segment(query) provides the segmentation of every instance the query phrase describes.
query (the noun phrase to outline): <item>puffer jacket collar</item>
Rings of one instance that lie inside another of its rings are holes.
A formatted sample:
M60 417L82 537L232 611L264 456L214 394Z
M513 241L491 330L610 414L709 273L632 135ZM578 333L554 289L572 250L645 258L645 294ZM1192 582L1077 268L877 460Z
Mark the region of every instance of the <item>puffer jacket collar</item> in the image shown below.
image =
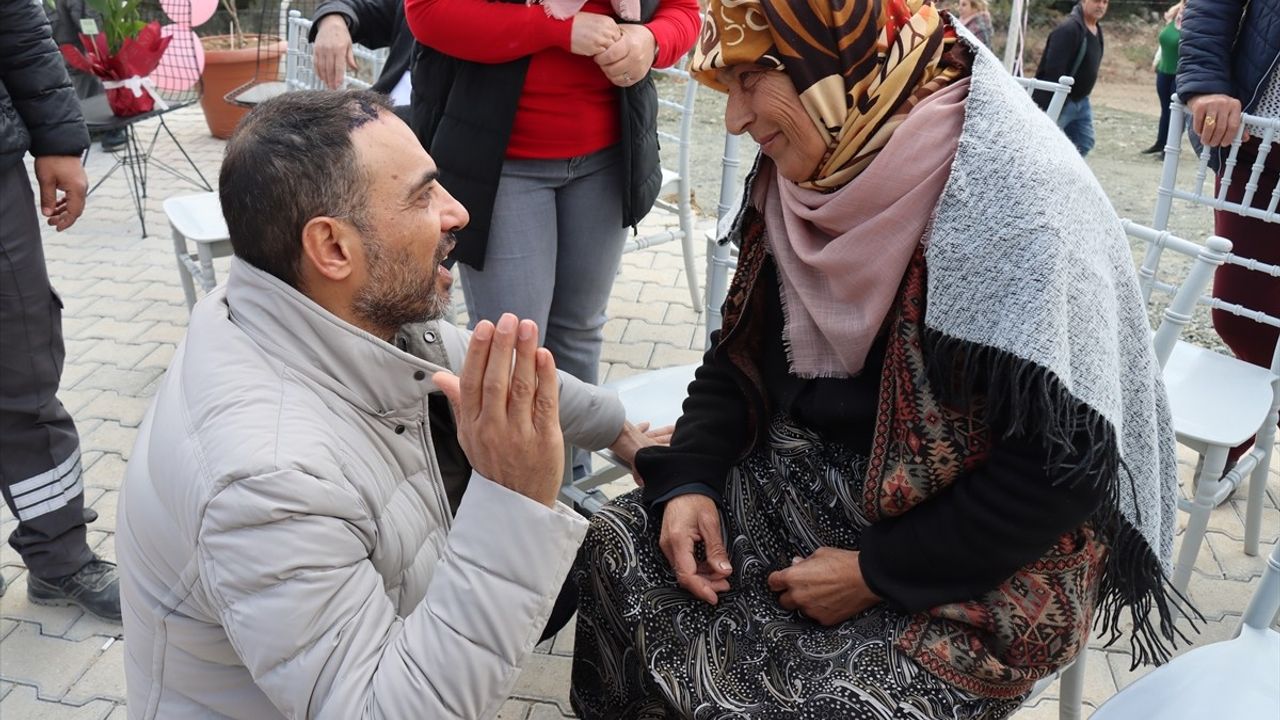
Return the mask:
M411 355L337 317L286 283L238 258L233 258L225 295L231 321L245 332L256 344L282 363L368 413L382 417L418 420L426 413L426 395L437 389L431 380L433 372L449 369Z

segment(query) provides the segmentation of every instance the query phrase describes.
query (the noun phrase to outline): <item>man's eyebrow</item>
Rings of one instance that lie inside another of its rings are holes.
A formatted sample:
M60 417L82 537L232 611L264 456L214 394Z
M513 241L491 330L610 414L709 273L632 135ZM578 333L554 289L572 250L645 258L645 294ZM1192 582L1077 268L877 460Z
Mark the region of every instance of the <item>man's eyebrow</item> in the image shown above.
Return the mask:
M405 195L406 200L410 200L415 196L425 187L437 181L439 176L438 169L434 168L423 173L409 188Z

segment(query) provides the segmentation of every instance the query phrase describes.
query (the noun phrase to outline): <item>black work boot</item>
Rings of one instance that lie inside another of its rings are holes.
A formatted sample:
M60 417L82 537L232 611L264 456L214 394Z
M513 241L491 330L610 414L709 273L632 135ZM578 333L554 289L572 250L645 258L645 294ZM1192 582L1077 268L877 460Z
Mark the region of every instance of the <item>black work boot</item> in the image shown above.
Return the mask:
M34 604L49 606L76 606L107 621L120 622L121 618L118 579L115 564L96 557L74 574L57 578L41 579L28 573L28 600Z

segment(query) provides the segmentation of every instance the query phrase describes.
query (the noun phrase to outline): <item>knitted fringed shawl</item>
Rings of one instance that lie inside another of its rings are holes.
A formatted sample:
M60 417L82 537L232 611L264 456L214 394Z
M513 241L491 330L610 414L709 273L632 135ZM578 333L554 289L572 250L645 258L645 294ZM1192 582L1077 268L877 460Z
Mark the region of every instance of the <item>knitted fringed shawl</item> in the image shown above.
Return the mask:
M990 425L1038 429L1048 438L1063 482L1101 482L1108 496L1091 524L1108 549L1098 591L1098 623L1115 642L1123 632L1122 616L1129 614L1134 665L1167 660L1178 631L1173 624L1181 600L1168 583L1176 518L1177 476L1172 421L1127 238L1103 189L1069 141L1004 70L997 59L961 27L960 36L976 49L966 118L950 178L939 201L925 246L927 312L924 319L926 351L943 399L976 385L985 388L985 413ZM1083 430L1092 441L1089 455L1073 458L1072 437ZM966 383L954 388L936 370L955 367Z
M991 428L1042 433L1050 450L1050 474L1064 482L1099 483L1106 498L1086 526L1063 535L1046 555L979 599L937 607L916 615L898 647L934 674L959 687L990 697L1016 697L1081 653L1095 622L1114 642L1128 632L1134 664L1166 661L1179 632L1174 623L1182 600L1168 583L1177 493L1174 433L1127 240L1101 187L1069 142L986 50L961 28L960 36L976 50L964 123L952 171L920 248L913 257L890 315L871 458L864 490L864 510L872 521L906 512L980 465L993 441ZM740 213L727 239L740 242L742 253L725 307L723 351L754 385L761 381L752 359L759 349L743 327L757 301L755 287L767 251L763 218L749 205Z

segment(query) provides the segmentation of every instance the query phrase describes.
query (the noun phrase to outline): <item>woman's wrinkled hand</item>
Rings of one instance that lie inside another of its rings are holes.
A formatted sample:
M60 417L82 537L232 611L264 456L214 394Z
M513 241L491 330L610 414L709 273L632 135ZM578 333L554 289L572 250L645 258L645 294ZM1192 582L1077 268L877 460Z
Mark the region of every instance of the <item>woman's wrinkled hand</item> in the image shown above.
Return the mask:
M1203 144L1210 147L1218 147L1230 145L1240 127L1242 107L1239 100L1224 94L1208 94L1193 97L1186 103L1193 116L1193 129L1200 138ZM1243 139L1248 140L1250 135L1246 132Z
M571 52L578 55L589 56L596 56L605 51L621 39L622 33L616 21L609 16L586 12L580 12L572 18L571 41Z
M643 25L635 24L622 24L620 28L621 36L618 40L594 58L608 79L616 86L625 87L635 84L647 75L655 58L656 41L651 31Z
M697 598L712 605L718 603L718 593L730 590L728 579L733 570L726 551L721 531L720 513L715 501L704 495L691 493L675 497L665 503L659 545L675 574L679 585ZM697 561L695 547L698 542L703 542L706 560Z
M785 609L797 611L824 626L836 625L877 604L881 599L870 590L862 576L859 559L860 552L826 547L822 547L808 557L795 559L790 567L770 574L767 579L770 590L779 594L779 603Z

